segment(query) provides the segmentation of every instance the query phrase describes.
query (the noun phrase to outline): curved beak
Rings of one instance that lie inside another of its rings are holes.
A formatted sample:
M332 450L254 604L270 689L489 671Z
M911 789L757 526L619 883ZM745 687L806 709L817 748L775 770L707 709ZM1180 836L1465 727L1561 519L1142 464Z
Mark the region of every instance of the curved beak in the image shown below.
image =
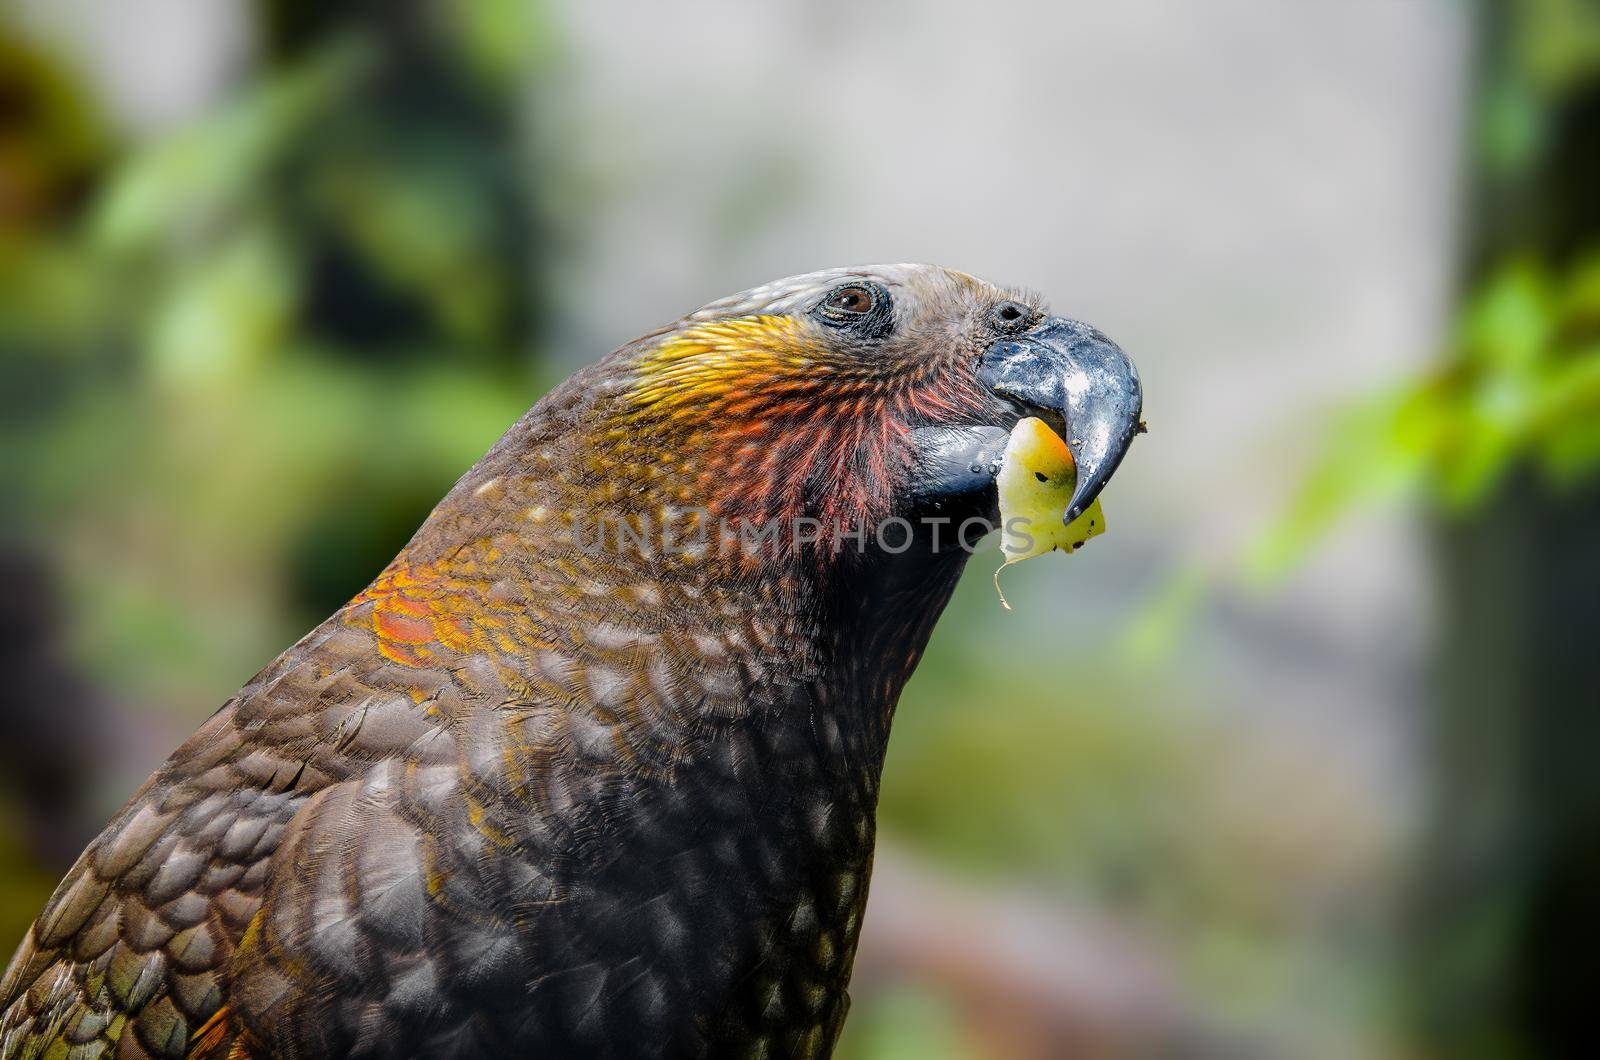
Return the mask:
M1134 436L1141 431L1142 391L1138 373L1128 356L1107 337L1087 324L1053 316L1026 333L995 342L983 353L977 373L978 380L1028 415L1039 416L1065 439L1077 465L1077 481L1064 521L1070 523L1088 508L1117 468Z

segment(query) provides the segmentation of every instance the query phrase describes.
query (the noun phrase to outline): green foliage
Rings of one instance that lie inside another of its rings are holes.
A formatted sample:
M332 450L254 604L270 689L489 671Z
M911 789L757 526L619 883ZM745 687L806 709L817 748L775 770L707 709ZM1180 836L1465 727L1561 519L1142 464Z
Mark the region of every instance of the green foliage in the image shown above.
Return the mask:
M1482 76L1473 117L1472 182L1475 227L1487 260L1472 262L1476 273L1457 309L1451 336L1436 361L1413 379L1339 410L1332 418L1324 450L1280 520L1266 531L1246 561L1248 574L1267 581L1300 563L1338 518L1363 506L1415 495L1447 514L1462 515L1480 507L1510 475L1527 470L1551 490L1571 489L1594 476L1600 458L1600 247L1560 211L1578 206L1559 202L1545 168L1583 163L1585 145L1560 139L1581 134L1583 126L1564 126L1580 113L1600 77L1600 7L1589 0L1507 0L1485 4ZM1555 251L1576 244L1577 254Z
M538 69L526 60L550 41L536 6L458 3L442 6L429 55L399 54L376 36L342 28L302 42L293 60L274 67L198 122L147 143L94 152L90 135L37 135L16 148L44 174L72 170L76 198L38 191L39 207L0 228L0 388L6 403L4 489L13 498L2 529L50 558L71 603L69 636L79 662L120 693L192 718L362 585L400 547L434 502L528 404L539 388L532 344L542 309L533 298L546 230L517 82ZM15 93L62 128L100 129L92 97L42 56ZM430 77L408 78L400 63L422 63Z
M1505 61L1497 63L1487 73L1476 116L1476 160L1487 180L1512 182L1527 177L1553 145L1558 132L1550 121L1561 100L1582 90L1600 72L1600 8L1590 0L1492 0L1502 21L1493 23L1489 32L1504 32Z
M1512 67L1525 72L1528 78L1548 98L1563 96L1579 90L1600 71L1600 9L1590 0L1516 0L1512 5L1513 45Z
M1469 512L1486 501L1513 471L1532 470L1553 490L1572 488L1600 473L1600 254L1558 271L1531 259L1519 259L1498 267L1464 303L1448 354L1417 379L1343 411L1334 420L1324 451L1281 521L1264 536L1251 558L1252 574L1273 577L1298 562L1340 516L1361 505L1409 494L1423 497L1445 512Z

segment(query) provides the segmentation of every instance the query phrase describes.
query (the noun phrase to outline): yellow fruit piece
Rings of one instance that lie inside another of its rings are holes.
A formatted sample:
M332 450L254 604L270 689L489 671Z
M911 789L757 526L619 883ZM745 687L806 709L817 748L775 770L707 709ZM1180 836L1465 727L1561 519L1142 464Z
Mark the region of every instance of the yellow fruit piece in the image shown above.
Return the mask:
M1012 430L996 481L1001 521L1001 546L1006 565L1059 549L1074 551L1089 539L1105 532L1105 521L1098 497L1072 524L1062 523L1076 484L1076 466L1068 445L1039 418L1030 417L1020 420Z

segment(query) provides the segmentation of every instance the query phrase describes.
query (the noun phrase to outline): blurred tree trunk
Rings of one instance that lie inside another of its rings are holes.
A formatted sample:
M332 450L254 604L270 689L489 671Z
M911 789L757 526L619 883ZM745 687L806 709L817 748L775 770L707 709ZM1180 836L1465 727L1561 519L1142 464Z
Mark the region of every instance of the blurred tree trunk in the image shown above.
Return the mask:
M1600 1055L1600 1035L1591 1012L1600 933L1600 488L1593 484L1560 493L1526 471L1518 474L1465 518L1440 517L1434 535L1441 628L1436 707L1427 736L1435 765L1419 886L1413 966L1426 1052L1449 1057ZM1593 54L1561 72L1537 67L1561 41L1559 28L1530 22L1567 9L1594 18L1590 0L1495 0L1480 5L1478 94L1471 117L1470 169L1461 289L1464 298L1501 263L1526 256L1559 268L1600 247L1600 91Z

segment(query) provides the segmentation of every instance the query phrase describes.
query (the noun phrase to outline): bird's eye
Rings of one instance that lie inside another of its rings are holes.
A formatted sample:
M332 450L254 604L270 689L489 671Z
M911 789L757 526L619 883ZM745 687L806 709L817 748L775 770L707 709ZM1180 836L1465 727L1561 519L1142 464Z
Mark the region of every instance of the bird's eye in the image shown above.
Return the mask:
M838 289L830 293L823 303L823 307L831 313L842 315L863 315L871 310L874 300L871 291L864 287L850 286Z
M1033 311L1020 303L1008 300L999 303L992 307L989 313L990 322L995 329L1004 333L1009 333L1021 330L1031 321L1034 315Z
M816 306L814 314L821 322L833 327L849 329L856 333L868 336L881 336L891 327L893 318L888 292L876 283L856 282L833 289Z

